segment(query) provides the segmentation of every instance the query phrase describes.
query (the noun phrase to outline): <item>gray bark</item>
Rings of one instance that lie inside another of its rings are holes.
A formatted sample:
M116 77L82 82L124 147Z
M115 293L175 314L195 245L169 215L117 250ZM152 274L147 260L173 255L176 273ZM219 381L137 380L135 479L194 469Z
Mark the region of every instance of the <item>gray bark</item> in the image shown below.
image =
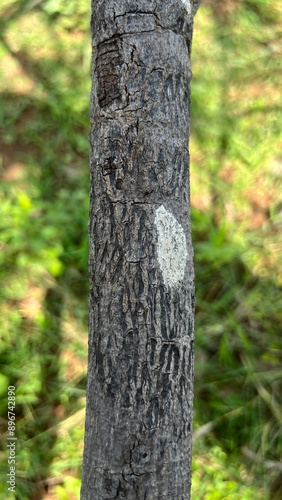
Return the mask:
M92 14L93 66L91 100L91 199L89 232L90 236L90 301L89 356L85 439L81 499L86 500L126 499L167 500L188 500L190 496L193 385L194 286L189 206L189 156L188 152L190 83L190 60L194 7L190 0L92 0Z

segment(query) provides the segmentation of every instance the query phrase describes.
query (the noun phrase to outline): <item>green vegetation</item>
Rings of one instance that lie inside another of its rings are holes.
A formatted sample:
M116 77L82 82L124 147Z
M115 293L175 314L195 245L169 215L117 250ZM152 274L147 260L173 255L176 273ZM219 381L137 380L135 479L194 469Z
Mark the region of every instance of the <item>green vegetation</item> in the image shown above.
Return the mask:
M197 289L194 470L193 495L194 500L226 500L279 499L282 495L282 470L280 462L282 451L282 376L281 299L282 277L281 260L282 154L280 149L282 138L281 93L281 6L279 0L206 1L197 14L193 50L191 165L192 216ZM88 148L90 68L89 1L42 0L9 0L0 6L0 117L1 183L0 206L0 333L0 427L2 436L0 498L8 499L5 479L7 471L7 387L16 386L17 471L17 499L79 499L84 419L88 300Z

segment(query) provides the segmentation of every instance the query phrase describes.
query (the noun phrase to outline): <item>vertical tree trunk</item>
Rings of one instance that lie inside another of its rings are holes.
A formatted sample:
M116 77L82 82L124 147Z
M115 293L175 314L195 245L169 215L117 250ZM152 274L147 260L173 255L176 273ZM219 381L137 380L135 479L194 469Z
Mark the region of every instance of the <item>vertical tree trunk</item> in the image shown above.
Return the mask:
M193 343L194 297L192 250L189 209L189 157L187 148L189 132L190 52L194 11L191 0L92 0L93 82L91 96L91 167L90 262L91 279L89 349L86 425L81 499L85 500L124 499L145 499L188 500L190 496L193 381Z

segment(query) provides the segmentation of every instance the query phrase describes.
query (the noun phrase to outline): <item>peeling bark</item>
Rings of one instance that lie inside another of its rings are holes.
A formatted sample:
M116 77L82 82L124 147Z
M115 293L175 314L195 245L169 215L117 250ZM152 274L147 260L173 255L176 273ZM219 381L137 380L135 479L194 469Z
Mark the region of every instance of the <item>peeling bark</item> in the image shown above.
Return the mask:
M190 0L92 0L93 66L91 100L91 189L89 233L90 237L90 301L89 356L85 440L81 500L131 499L129 500L190 499L193 381L194 297L192 249L189 207L189 156L188 152L190 89L190 53L195 5Z

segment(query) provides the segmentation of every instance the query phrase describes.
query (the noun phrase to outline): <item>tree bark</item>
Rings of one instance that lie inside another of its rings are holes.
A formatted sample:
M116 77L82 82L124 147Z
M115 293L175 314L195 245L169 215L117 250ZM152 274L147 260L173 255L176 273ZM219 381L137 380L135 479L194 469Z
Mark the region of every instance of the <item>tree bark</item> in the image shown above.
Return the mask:
M193 381L194 298L193 261L189 208L189 156L188 152L190 85L190 53L195 5L189 0L92 0L93 72L92 76L90 141L91 147L90 252L90 311L87 404L81 500L103 500L108 499L185 500L190 499Z

